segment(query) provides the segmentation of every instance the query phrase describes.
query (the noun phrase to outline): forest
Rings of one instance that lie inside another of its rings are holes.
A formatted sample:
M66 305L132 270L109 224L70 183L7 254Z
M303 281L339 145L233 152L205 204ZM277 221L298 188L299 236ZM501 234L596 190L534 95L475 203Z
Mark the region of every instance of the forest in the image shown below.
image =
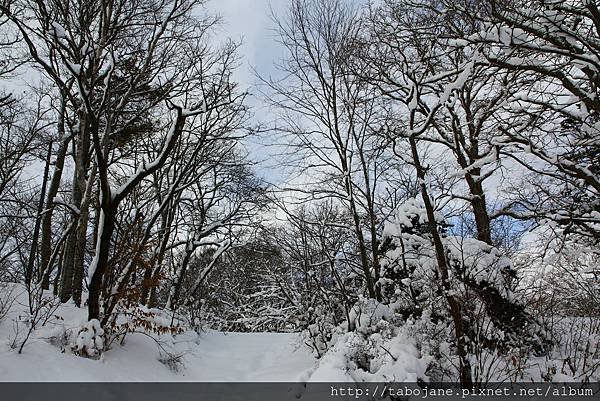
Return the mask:
M284 11L270 13L271 36L281 51L272 61L272 73L253 72L256 85L237 83L238 70L247 68L242 41L228 35L223 19L202 0L2 0L0 8L0 368L42 349L57 361L68 356L91 364L123 354L127 339L144 336L158 349L157 359L173 372L186 371L186 354L168 347L190 333L292 333L313 363L303 380L374 382L452 381L466 389L492 382L599 382L600 366L600 5L594 0L286 0Z

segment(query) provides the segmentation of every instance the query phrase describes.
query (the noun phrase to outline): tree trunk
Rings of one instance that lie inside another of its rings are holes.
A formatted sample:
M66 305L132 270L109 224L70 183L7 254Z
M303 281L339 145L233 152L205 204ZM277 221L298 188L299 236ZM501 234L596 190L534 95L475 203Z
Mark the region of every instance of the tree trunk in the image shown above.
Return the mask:
M169 236L167 232L172 223L174 215L167 207L162 213L160 234L161 233L162 237L159 248L156 255L154 266L148 266L145 271L142 286L142 290L140 302L145 305L150 305L151 298L152 293L157 284L161 267L169 240Z
M171 289L169 298L167 308L174 311L178 307L178 303L186 271L192 256L193 252L193 247L189 247L186 251L185 255L178 270L176 280Z
M115 227L116 212L111 205L104 204L101 209L99 222L98 235L99 235L96 248L96 254L90 267L93 271L90 281L89 286L88 313L88 320L96 319L100 319L100 297L102 290L104 276L108 269L110 247L112 235ZM110 198L110 193L107 197Z
M94 185L96 172L96 164L94 163L86 183L85 192L81 203L80 214L77 229L75 234L76 240L76 245L74 251L73 267L72 290L72 296L75 303L79 308L81 305L81 299L84 274L84 262L87 239L87 233L89 218L89 209L92 196L92 190Z
M492 245L491 228L490 220L486 205L485 194L481 182L477 181L472 178L471 174L467 174L466 178L471 194L471 207L472 207L476 225L477 233L477 239L490 245ZM477 169L473 172L475 176L479 176L481 170Z
M412 156L420 185L421 193L424 202L436 255L436 259L442 283L442 288L449 307L453 323L458 357L459 355L459 369L461 386L464 388L471 388L473 384L472 378L470 361L468 359L464 325L460 303L451 293L451 288L449 280L448 266L444 247L435 218L435 211L428 193L426 182L426 173L420 161L415 135L411 135L409 138ZM414 117L414 111L411 111L411 122Z
M75 223L78 228L82 212L82 205L83 195L86 184L86 173L89 163L89 132L87 120L85 112L79 111L79 131L77 137L75 164L75 169L73 178L72 203L78 210ZM77 249L85 249L86 241L85 237L78 236L81 230L75 229L67 243L67 248L65 252L65 259L63 262L63 271L61 279L60 299L63 303L68 301L73 295L73 279L76 267L75 262L76 259Z
M45 213L42 219L40 250L41 262L41 269L42 285L43 289L49 289L49 279L54 267L50 260L52 252L52 246L51 242L52 236L52 220L54 205L54 199L58 193L60 186L66 153L67 153L69 141L65 136L64 123L64 103L61 107L58 122L58 135L60 139L60 146L57 152L55 166L49 187L46 200Z
M357 237L362 268L369 297L369 298L378 299L377 294L371 273L371 266L369 262L369 258L366 244L362 230L360 218L354 197L354 191L352 187L352 183L348 173L344 179L344 184L350 206L351 213L353 218L355 233ZM343 171L350 171L347 159L341 155L340 156L341 166ZM341 144L344 142L339 139L339 143Z
M53 295L57 296L58 295L59 283L60 278L64 259L65 244L61 248L60 253L57 273L54 279L53 284Z
M28 287L31 283L33 278L34 268L39 237L41 220L43 211L45 195L52 152L52 147L53 143L51 140L48 146L48 151L46 159L40 196L38 204L35 223L33 233L32 242L25 274L25 280Z

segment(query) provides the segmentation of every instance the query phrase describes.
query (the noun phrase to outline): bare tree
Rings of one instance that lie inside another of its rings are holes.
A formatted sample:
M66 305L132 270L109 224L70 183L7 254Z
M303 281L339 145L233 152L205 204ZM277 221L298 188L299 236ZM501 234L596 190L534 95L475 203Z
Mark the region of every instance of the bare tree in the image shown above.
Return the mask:
M163 167L176 147L184 131L196 116L214 113L218 115L237 100L232 90L227 62L235 63L231 57L233 48L217 54L207 46L205 37L208 29L217 21L213 18L198 18L192 15L200 1L175 1L158 4L147 2L112 1L105 3L80 3L65 7L63 1L47 4L24 2L20 6L1 9L22 35L31 58L57 87L64 99L75 140L73 191L70 205L76 220L63 256L61 293L63 301L71 295L79 302L83 275L90 207L94 196L99 194L99 207L94 218L95 253L88 269L89 287L89 319L100 318L100 298L105 277L109 270L109 261L121 204L140 187L145 180ZM129 144L142 142L144 136L156 138L145 154ZM44 260L48 257L48 236L44 240ZM65 127L61 115L63 108L59 112L59 131ZM223 65L218 65L220 56L225 57ZM61 169L58 162L56 172Z
M378 216L381 198L380 181L386 171L386 149L375 132L385 119L369 87L353 73L348 62L359 30L358 10L340 1L317 1L299 0L292 2L288 18L277 22L280 40L289 55L278 68L286 76L281 80L265 79L267 94L280 113L278 124L275 128L288 143L285 155L287 165L293 167L299 176L298 185L289 187L302 202L320 199L334 199L348 209L352 219L349 229L356 235L365 286L369 297L381 299L378 287L379 271L378 241L381 225Z

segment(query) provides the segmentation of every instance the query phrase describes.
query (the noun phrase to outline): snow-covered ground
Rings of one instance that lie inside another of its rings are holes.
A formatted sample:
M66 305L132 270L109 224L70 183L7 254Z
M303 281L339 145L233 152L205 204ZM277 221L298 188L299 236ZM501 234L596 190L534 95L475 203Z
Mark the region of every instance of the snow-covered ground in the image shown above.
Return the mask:
M160 347L154 339L144 334L133 333L127 336L123 345L115 344L98 359L90 359L74 355L67 344L64 353L56 342L57 334L77 328L85 321L86 311L69 304L61 305L55 313L59 318L53 317L45 326L34 332L21 353L11 347L15 334L15 320L26 315L25 296L20 286L18 297L10 312L0 323L0 380L7 381L221 381L299 381L316 365L309 349L301 341L298 333L223 333L210 330L200 334L190 331L174 337L162 338L162 346L177 355L183 356L176 372L160 361L161 357ZM24 335L25 325L21 323L20 336Z

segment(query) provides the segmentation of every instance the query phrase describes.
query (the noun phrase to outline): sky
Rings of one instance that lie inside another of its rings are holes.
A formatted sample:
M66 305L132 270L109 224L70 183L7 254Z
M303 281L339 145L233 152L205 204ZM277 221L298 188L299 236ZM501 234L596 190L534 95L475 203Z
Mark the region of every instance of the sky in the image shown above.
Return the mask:
M260 74L274 72L273 66L274 62L282 56L282 50L276 40L276 34L273 30L274 24L271 18L273 12L279 16L285 16L289 2L285 0L210 0L206 5L207 11L222 16L222 23L216 34L222 34L223 39L229 37L236 41L242 41L240 52L242 59L242 64L237 73L237 77L241 84L252 85L257 82L251 69L255 68Z
M277 34L274 30L275 26L272 16L285 17L289 4L289 0L211 0L206 3L207 12L221 16L222 24L217 30L215 36L217 40L225 40L229 38L242 43L239 50L240 66L234 73L234 77L243 89L247 89L251 93L246 103L251 107L252 123L264 122L272 119L272 115L257 90L258 79L256 74L265 77L277 75L275 65L284 55L283 48L277 43ZM265 144L271 142L267 136L251 137L245 142L252 160L260 162L256 169L259 176L268 181L279 181L283 178L276 166L275 150Z

